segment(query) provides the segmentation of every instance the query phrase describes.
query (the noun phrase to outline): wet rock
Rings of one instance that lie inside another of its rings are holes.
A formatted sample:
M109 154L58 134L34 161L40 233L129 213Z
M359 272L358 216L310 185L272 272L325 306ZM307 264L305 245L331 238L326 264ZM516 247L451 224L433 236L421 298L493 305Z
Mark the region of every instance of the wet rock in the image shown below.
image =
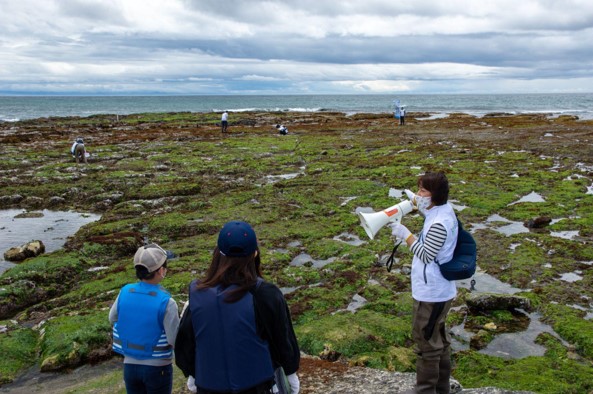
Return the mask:
M241 119L235 122L231 122L230 125L234 126L236 125L251 126L255 126L257 122L253 119Z
M570 122L574 121L579 120L579 117L575 115L561 115L554 121L559 122Z
M548 226L551 222L552 218L543 216L534 219L530 219L523 223L528 228L542 228Z
M82 360L81 345L77 342L72 342L72 348L69 353L65 354L53 354L43 359L41 362L40 368L41 372L52 372L64 370L64 369L79 366Z
M473 314L483 311L494 310L499 310L522 309L528 311L531 309L531 304L529 299L524 297L514 295L487 293L471 293L466 299L467 306Z
M28 218L39 218L44 217L44 214L42 212L38 212L38 211L33 212L27 211L29 212L25 212L15 215L14 219L15 218L17 219Z
M111 194L108 199L116 203L120 202L123 198L125 193L121 192L118 191Z
M514 114L502 112L494 112L492 113L488 113L483 116L484 118L493 117L511 116Z
M410 275L411 273L411 265L409 264L403 264L401 268L401 273L405 275Z
M331 362L302 354L299 375L301 382L301 388L306 388L309 393L342 394L354 393L359 394L392 394L401 393L414 387L416 380L416 373L394 372L358 366L353 366L341 361ZM509 394L514 392L493 388L484 388L464 390L458 380L450 378L450 393L455 394L459 393L476 394Z
M66 201L63 197L55 196L54 196L49 199L48 204L49 207L53 207L64 204Z
M34 281L26 280L19 280L3 288L3 295L0 299L0 319L4 319L12 317L19 311L28 306L36 304L43 301L47 298L47 292L43 289L37 286Z
M493 333L489 332L486 330L479 330L470 340L470 348L474 350L480 350L486 348L489 343L491 342L494 337Z
M340 357L341 353L334 350L330 347L326 345L323 351L319 354L319 358L323 360L327 360L328 361L333 362L337 361Z
M119 257L133 255L137 249L139 247L145 242L141 233L129 231L128 232L119 232L111 234L93 236L89 237L88 241L99 244L109 246L114 254ZM68 241L67 244L70 248L71 245Z
M170 170L169 166L168 166L164 164L159 164L153 167L156 171L160 171L165 172Z
M45 246L41 240L35 240L30 242L23 245L17 247L13 247L7 250L4 254L4 259L8 261L18 262L24 260L28 258L37 256L45 252Z
M6 207L18 204L19 203L25 198L19 194L15 194L15 195L4 196L0 196L0 207Z
M106 199L108 200L101 201L96 203L95 205L95 209L99 211L106 211L112 208L114 204L110 199Z
M32 209L38 209L44 206L44 201L42 198L34 196L30 196L30 197L25 198L22 204L24 207Z

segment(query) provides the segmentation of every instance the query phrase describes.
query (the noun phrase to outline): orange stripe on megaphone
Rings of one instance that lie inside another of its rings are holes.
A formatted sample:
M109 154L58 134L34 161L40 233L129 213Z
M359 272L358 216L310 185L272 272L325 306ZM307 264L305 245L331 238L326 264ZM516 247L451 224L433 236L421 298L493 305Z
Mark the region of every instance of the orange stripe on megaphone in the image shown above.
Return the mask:
M394 210L387 211L389 210L384 210L385 214L390 217L398 213L400 211L396 208L392 209Z

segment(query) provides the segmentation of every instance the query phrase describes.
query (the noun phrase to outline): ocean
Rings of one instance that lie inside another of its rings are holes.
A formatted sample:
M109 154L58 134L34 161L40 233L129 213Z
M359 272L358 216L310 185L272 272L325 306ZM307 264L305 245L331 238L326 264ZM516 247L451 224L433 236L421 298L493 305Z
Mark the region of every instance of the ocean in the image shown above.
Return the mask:
M457 112L480 116L490 113L543 113L551 116L568 115L575 115L582 119L593 119L593 93L585 94L503 94L489 95L485 94L427 95L275 95L183 96L0 96L0 121L7 122L45 117L89 116L97 114L117 114L122 115L140 113L169 112L221 112L225 110L232 112L259 111L337 111L349 114L362 113L388 113L394 110L394 100L399 100L401 105L405 105L408 112L428 112L437 117Z

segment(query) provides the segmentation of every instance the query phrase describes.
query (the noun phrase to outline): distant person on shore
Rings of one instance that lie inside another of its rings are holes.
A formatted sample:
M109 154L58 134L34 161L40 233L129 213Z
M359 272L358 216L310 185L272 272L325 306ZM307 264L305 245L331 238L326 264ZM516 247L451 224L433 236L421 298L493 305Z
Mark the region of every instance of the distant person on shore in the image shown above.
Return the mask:
M406 110L404 106L402 106L400 110L400 123L398 123L402 126L405 125L405 120Z
M226 133L227 132L228 124L228 115L227 111L225 111L222 113L221 122L221 129L222 133Z
M449 192L449 183L444 173L428 172L418 178L418 194L413 196L416 206L425 219L419 238L415 237L404 225L397 223L391 225L393 235L407 244L413 255L411 278L413 304L412 327L412 335L417 356L416 368L417 380L415 389L405 393L450 393L451 355L450 350L451 338L445 322L453 300L457 293L455 281L449 281L442 276L437 262L450 262L457 242L458 228L457 219L452 207L447 203Z
M134 257L134 265L139 283L124 285L109 312L109 319L113 325L113 350L118 353L124 355L124 378L127 394L145 393L166 394L172 393L173 371L173 347L179 324L179 318L177 304L170 295L159 283L165 278L167 270L167 252L156 244L149 244L138 249Z
M75 160L77 164L81 162L87 163L86 151L83 138L79 137L74 141L74 142L71 147L71 153L75 159Z
M281 135L286 135L288 133L288 129L283 125L282 124L278 124L277 123L276 128Z
M188 378L188 386L203 394L217 393L266 394L273 392L275 369L281 366L287 376L293 394L298 394L300 385L297 373L300 363L300 351L292 325L290 313L283 295L277 286L262 279L260 255L256 234L250 224L240 221L232 221L225 224L218 235L217 246L214 250L212 260L204 278L192 281L189 286L189 305L183 312L176 342L175 360L177 365Z

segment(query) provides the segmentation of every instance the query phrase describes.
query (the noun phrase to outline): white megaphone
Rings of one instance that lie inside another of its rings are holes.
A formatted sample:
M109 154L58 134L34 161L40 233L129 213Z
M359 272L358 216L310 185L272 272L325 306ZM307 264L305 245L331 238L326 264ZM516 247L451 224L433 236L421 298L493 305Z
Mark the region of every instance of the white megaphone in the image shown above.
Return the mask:
M393 223L400 222L403 216L413 211L414 207L411 201L403 201L382 211L378 212L367 213L359 212L358 215L360 219L362 227L363 227L370 239L374 239L374 237L379 230L388 223Z

